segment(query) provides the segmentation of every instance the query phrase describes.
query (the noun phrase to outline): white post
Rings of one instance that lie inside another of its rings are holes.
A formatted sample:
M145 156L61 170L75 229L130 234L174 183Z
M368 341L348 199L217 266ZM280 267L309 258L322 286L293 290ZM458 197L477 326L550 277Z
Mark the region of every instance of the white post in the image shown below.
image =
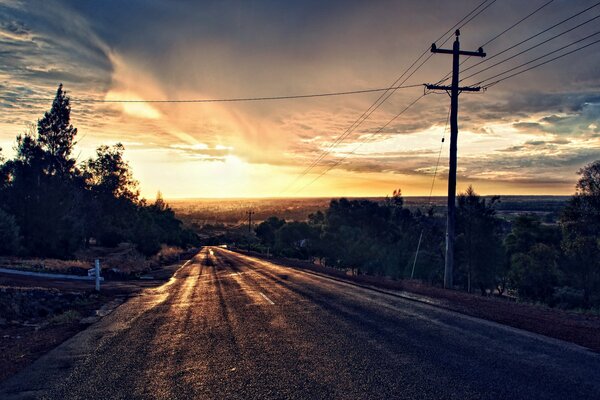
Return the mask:
M95 290L99 292L100 290L100 264L99 259L96 259L95 262Z

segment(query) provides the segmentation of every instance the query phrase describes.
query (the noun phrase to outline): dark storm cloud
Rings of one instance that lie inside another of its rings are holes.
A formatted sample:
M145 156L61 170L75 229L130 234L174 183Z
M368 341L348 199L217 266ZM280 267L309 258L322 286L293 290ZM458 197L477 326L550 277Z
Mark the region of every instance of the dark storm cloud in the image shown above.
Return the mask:
M0 34L4 55L0 68L0 73L11 77L21 84L25 83L31 88L42 90L56 86L59 82L63 82L72 88L99 87L106 86L112 65L108 59L107 49L103 44L87 27L86 19L72 12L67 5L51 1L39 2L34 1L0 4L0 14L2 18L0 25Z

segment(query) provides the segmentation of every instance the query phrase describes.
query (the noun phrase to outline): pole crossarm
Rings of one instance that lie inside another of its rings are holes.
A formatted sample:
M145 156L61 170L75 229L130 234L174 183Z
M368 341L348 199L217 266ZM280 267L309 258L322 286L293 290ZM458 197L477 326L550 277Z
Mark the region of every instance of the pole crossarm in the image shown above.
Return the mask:
M481 47L476 51L464 51L462 50L458 51L458 55L463 55L477 57L484 57L487 55L486 54ZM450 54L454 54L454 50L452 49L438 49L434 43L431 47L431 52L433 53Z
M429 90L441 90L448 91L452 90L452 86L443 86L431 84L426 84L425 87ZM461 92L477 92L481 90L481 87L458 87L457 90Z

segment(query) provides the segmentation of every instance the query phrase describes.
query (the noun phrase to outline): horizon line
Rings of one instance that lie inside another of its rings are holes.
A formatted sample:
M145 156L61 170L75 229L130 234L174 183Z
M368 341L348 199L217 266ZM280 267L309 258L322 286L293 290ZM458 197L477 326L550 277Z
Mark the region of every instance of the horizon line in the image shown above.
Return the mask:
M286 196L282 197L274 196L259 196L237 197L180 197L164 198L165 201L186 201L197 200L201 201L232 200L308 200L312 199L316 200L323 199L337 199L341 198L352 199L383 199L390 196L389 195L381 196L341 196L300 196L296 197ZM496 196L503 197L563 197L567 198L573 196L573 194L489 194L477 194L483 197L492 197ZM407 196L403 196L401 197L405 199L416 198L429 198L433 199L448 198L446 196L411 195Z

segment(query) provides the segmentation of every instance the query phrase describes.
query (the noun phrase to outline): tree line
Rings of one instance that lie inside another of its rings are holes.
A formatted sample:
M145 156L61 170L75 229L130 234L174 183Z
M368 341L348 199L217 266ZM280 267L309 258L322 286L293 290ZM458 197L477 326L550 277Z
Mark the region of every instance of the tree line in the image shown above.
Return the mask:
M512 295L524 300L568 308L600 307L600 159L581 169L576 191L560 214L558 223L547 223L538 216L531 214L520 214L512 223L498 216L495 209L500 200L497 196L487 200L480 196L470 187L457 198L455 285L468 292L478 291L482 294ZM255 249L281 256L312 260L329 267L351 269L356 273L391 277L396 279L412 277L440 285L443 281L445 234L445 216L434 213L433 209L412 211L405 207L399 189L383 202L345 199L333 200L325 211L311 214L307 221L286 221L273 216L260 223L255 230L259 243L254 245ZM416 250L419 245L419 252L415 262Z
M150 203L140 197L138 183L133 177L130 166L123 158L125 148L121 143L111 146L102 145L98 148L94 157L79 163L73 156L78 130L70 123L71 111L70 100L61 83L58 88L50 110L24 134L16 136L15 157L6 161L0 150L0 254L64 258L72 257L74 252L93 243L104 246L113 247L122 242L132 242L141 253L148 256L159 252L162 243L184 247L197 243L197 236L191 231L185 228L159 194L155 202Z

